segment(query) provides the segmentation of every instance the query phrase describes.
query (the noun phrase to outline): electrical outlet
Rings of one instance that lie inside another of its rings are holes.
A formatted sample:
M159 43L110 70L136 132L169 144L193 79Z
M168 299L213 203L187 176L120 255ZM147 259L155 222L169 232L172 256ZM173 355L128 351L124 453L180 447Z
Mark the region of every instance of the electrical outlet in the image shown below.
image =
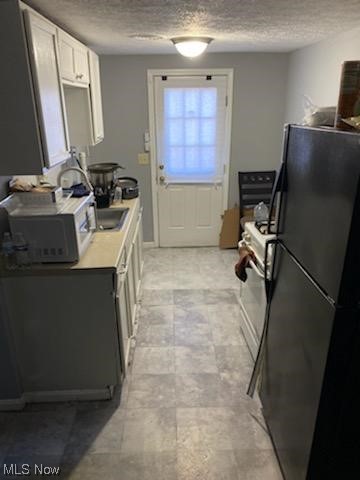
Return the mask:
M148 165L149 163L149 154L147 153L139 153L138 156L138 163L141 165Z

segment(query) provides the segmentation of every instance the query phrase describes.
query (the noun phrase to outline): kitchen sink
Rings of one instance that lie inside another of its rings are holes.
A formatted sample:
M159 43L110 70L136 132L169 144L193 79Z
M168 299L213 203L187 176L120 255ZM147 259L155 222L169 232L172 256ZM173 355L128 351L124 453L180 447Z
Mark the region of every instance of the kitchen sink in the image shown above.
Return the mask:
M98 231L117 231L121 230L129 210L129 208L104 208L100 209L97 209L97 219Z

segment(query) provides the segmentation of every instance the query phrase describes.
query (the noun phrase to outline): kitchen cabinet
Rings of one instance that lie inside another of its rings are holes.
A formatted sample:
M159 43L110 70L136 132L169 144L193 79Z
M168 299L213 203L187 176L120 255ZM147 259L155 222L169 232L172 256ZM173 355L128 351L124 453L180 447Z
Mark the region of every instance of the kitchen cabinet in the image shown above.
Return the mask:
M60 64L61 78L66 81L74 82L87 85L89 84L89 71L88 50L85 46L63 31L57 28L60 57Z
M57 164L66 160L69 156L67 138L66 121L64 113L63 94L58 67L58 56L56 32L56 27L26 9L24 13L26 29L28 37L30 57L32 68L34 82L36 86L35 92L43 143L46 167L50 168Z
M101 92L99 63L98 56L66 33L58 29L58 34L60 54L61 77L62 77L65 96L65 102L67 119L69 128L70 145L95 145L103 140L104 136Z
M143 240L142 239L142 209L141 209L138 217L134 235L132 243L133 247L132 261L133 273L134 285L135 297L138 301L140 294L140 290L142 270L143 266L142 247Z
M103 120L102 101L101 90L100 75L99 58L93 51L89 50L88 53L89 60L90 80L91 113L92 114L93 134L93 143L96 144L100 142L104 139L104 131Z
M0 78L0 102L1 106L0 131L0 141L2 149L2 158L0 166L0 175L29 175L42 174L44 170L69 159L66 121L63 102L63 93L58 66L58 52L55 26L22 4L11 0L2 0L0 4L0 59L3 66Z
M110 395L109 386L119 384L123 375L120 359L121 353L115 304L113 274L89 270L80 275L74 274L24 275L5 278L1 281L9 317L12 321L10 326L15 345L17 363L19 367L23 390L28 401L69 398L76 394L79 398L105 398Z
M25 4L12 0L1 0L0 5L0 60L2 65L7 65L2 70L0 77L0 101L2 113L0 120L0 140L2 148L2 160L0 166L0 175L41 175L47 170L68 160L70 141L73 146L95 145L104 139L99 62L96 54ZM74 90L64 92L65 86Z
M142 256L142 209L140 209L137 217L129 234L129 240L126 247L127 259L127 264L128 268L126 285L127 291L127 298L129 313L128 317L129 321L129 330L133 336L135 325L137 305L140 295L141 276L143 263Z
M133 335L134 333L136 314L136 304L137 302L134 281L133 257L134 251L132 242L128 251L127 258L127 265L128 271L127 269L126 288L126 292L129 316L128 317L130 334Z
M122 370L125 376L126 375L129 358L130 347L131 343L131 334L129 330L129 326L131 323L129 316L130 315L128 303L126 287L127 281L128 267L125 261L125 252L119 262L119 266L117 270L116 283L116 310L118 329L119 342L122 354L121 356Z
M38 264L24 270L0 271L0 286L4 299L3 305L8 313L10 335L13 342L23 394L23 403L35 401L108 398L112 395L113 387L122 383L127 373L130 350L139 298L142 263L142 218L138 198L124 201L124 205L130 209L121 232L95 232L92 242L77 264Z

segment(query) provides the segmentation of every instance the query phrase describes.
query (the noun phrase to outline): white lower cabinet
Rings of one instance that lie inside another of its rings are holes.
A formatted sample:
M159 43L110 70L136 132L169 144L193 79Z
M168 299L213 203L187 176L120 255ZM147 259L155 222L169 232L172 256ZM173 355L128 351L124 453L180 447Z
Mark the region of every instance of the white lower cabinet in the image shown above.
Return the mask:
M142 209L140 209L136 222L135 228L132 235L132 240L128 252L128 269L129 267L128 276L128 293L129 291L128 300L130 305L131 317L131 331L133 332L136 315L136 309L140 296L141 277L143 264L142 249Z
M117 323L119 342L121 353L121 364L124 375L126 375L129 358L131 335L129 331L129 311L127 301L126 289L127 275L127 267L124 261L124 254L120 262L120 266L118 270L116 280L117 280L116 291L116 305Z
M142 211L140 211L135 230L133 242L133 254L132 258L133 262L132 262L134 273L134 283L135 295L138 300L140 293L140 289L142 269L143 264L142 249Z
M89 270L79 273L56 274L20 275L1 279L9 321L9 326L15 345L17 364L26 401L45 401L50 398L59 400L77 398L105 398L110 385L121 384L124 373L121 367L121 346L118 339L118 326L114 296L114 273Z
M130 224L122 253L116 269L112 266L107 269L100 268L52 270L40 269L13 272L8 276L0 276L0 283L9 320L9 330L14 340L16 359L22 384L24 403L35 401L110 398L112 386L121 384L126 375L139 295L142 260L142 237L141 214L138 214L138 203L135 203L135 216Z
M134 333L134 329L136 314L136 306L137 302L136 298L136 294L134 286L134 280L133 257L133 246L131 243L127 256L127 270L126 287L127 299L129 314L129 330L131 335L135 334Z

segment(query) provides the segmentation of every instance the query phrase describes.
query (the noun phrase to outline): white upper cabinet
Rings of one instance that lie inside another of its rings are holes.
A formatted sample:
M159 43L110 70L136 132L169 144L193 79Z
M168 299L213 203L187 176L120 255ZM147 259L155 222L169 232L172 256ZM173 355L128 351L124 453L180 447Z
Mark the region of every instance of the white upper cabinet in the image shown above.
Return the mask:
M3 67L0 76L0 141L1 149L0 176L21 175L42 175L44 171L69 159L69 143L75 146L95 145L104 138L101 96L99 62L96 54L25 4L14 0L0 0L0 62Z
M90 85L91 107L92 116L93 132L93 140L94 144L101 142L104 138L103 114L102 109L102 103L101 88L100 77L99 58L93 51L89 50L88 53L89 58L90 78Z
M63 80L87 85L89 82L89 72L88 53L88 49L83 45L72 37L61 30L58 29L58 36L60 56L60 64L61 76Z
M35 94L38 111L44 154L45 166L49 168L64 161L69 158L66 121L64 113L63 95L61 82L58 67L58 55L57 46L56 27L30 11L24 11L25 21L28 37L30 57L35 87Z

